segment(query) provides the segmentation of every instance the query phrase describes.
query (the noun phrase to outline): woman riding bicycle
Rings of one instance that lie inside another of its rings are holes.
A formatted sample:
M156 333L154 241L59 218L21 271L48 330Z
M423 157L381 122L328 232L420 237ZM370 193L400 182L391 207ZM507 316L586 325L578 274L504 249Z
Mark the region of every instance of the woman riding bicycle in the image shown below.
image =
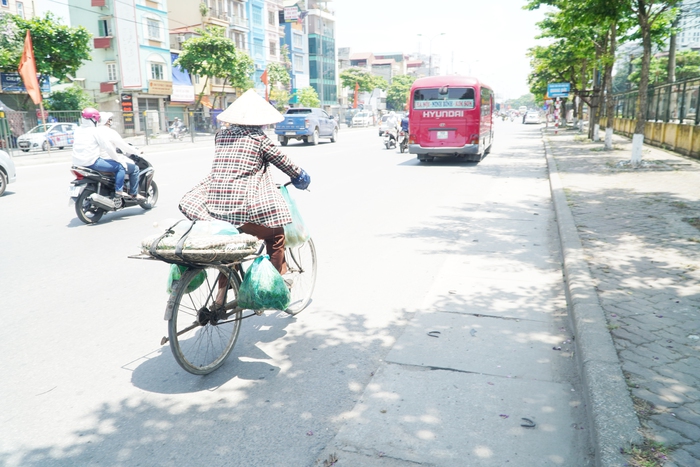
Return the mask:
M267 253L272 263L281 274L286 274L284 225L293 222L289 210L268 169L270 162L291 178L292 184L299 189L306 189L310 183L309 175L284 155L264 132L262 126L283 121L283 115L251 89L246 92L216 118L231 125L218 131L215 137L215 154L210 174L183 196L179 204L180 211L190 220L224 220L236 226L240 232L255 236L265 241Z

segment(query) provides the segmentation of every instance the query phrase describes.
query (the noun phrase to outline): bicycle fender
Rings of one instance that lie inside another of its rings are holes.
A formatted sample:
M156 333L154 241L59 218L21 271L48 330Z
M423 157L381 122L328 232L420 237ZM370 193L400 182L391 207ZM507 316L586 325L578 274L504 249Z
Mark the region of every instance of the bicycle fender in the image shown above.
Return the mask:
M164 320L169 321L172 317L172 310L174 306L174 294L171 294L166 305L166 308L164 316ZM178 281L173 281L172 287L174 290L177 286L177 282L180 282Z

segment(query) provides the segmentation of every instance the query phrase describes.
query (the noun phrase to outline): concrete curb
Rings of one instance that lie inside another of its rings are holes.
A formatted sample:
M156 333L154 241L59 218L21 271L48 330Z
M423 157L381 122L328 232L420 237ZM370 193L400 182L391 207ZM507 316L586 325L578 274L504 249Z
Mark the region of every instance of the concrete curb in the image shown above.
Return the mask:
M566 290L576 342L576 355L584 386L587 412L592 425L590 440L595 450L596 465L602 467L625 466L628 460L619 451L633 444L641 444L643 440L637 415L621 369L621 365L608 329L603 310L599 303L590 271L583 254L583 249L574 220L565 195L550 146L543 135L543 143L549 171L550 186L560 237Z

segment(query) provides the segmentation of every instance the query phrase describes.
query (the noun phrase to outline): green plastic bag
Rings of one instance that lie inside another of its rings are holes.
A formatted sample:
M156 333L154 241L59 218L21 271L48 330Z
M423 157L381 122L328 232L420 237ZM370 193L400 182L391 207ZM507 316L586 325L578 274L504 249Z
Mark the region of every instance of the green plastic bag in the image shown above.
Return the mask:
M186 266L182 266L171 263L167 285L167 293L170 294L172 293L173 283L175 281L179 281L183 273L188 269ZM202 285L206 278L206 274L203 269L190 283L187 288L186 293L188 294L192 292Z
M239 291L238 300L238 306L244 309L261 310L271 309L280 310L285 310L290 304L290 293L282 277L270 261L268 255L263 255L255 259L247 271Z
M294 248L299 246L306 242L310 238L310 234L304 223L295 203L288 192L287 188L281 185L280 189L283 197L289 209L292 219L292 223L284 225L285 241L285 246L289 248Z

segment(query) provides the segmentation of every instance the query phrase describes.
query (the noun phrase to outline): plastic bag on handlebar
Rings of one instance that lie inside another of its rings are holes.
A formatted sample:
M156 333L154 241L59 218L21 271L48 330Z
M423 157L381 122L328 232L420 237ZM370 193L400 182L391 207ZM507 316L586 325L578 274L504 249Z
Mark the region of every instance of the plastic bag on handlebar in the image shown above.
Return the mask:
M238 303L239 307L244 309L261 310L273 309L278 310L285 310L290 304L290 293L282 277L270 261L268 255L262 255L254 260L246 272L245 277L241 285L238 296Z
M294 248L299 246L306 242L310 238L310 234L306 226L303 221L295 202L294 202L285 186L281 186L280 189L283 197L289 209L292 219L292 223L284 225L285 241L285 246L289 248Z

